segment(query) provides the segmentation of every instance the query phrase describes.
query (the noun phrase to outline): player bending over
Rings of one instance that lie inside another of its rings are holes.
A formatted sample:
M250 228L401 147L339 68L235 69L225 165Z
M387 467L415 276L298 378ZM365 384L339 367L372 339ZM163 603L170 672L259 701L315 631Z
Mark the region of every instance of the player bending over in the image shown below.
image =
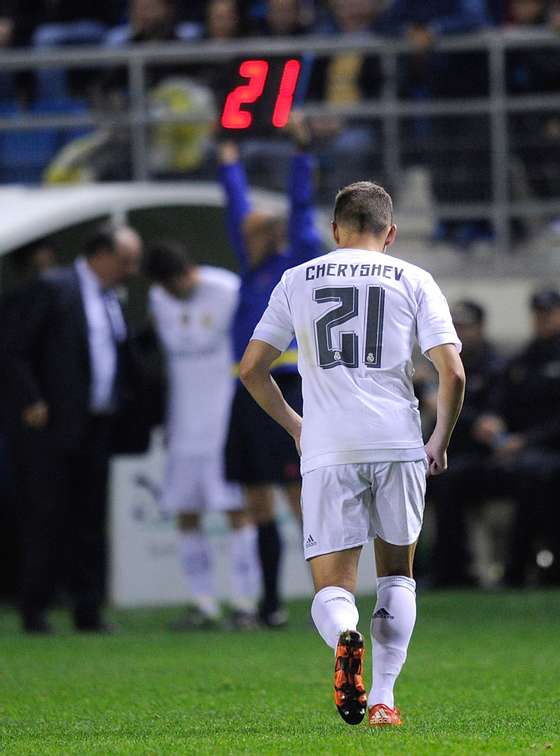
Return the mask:
M336 198L332 228L337 250L284 272L241 362L241 379L261 407L291 434L301 451L303 524L305 557L310 561L316 592L310 613L323 640L335 650L335 703L342 717L348 724L359 724L369 706L369 725L398 725L402 723L392 692L405 659L417 615L412 564L423 515L426 474L440 475L447 467L446 450L463 401L465 380L458 341L446 300L429 272L383 253L396 237L391 198L383 188L370 182L358 182L341 190ZM373 652L373 685L367 700L362 677L363 639L357 628L359 618L354 596L361 546L373 537L377 572L377 600L371 621ZM433 362L439 374L436 428L424 447L418 408L412 385L412 352L416 338L422 350ZM296 336L304 399L303 419L288 405L271 376L270 365Z
M255 595L259 579L255 528L247 522L239 486L225 482L223 466L223 450L234 384L232 376L231 324L238 300L239 280L235 274L221 268L194 265L183 245L177 242L156 244L149 252L145 270L154 284L150 290L150 311L166 358L168 386L168 405L166 427L168 452L162 499L163 508L177 516L181 562L189 583L194 607L174 624L174 629L206 628L216 625L221 617L212 570L210 545L201 524L201 514L208 511L227 512L231 529L228 537L230 554L230 594L231 621L234 627L247 628L255 625Z

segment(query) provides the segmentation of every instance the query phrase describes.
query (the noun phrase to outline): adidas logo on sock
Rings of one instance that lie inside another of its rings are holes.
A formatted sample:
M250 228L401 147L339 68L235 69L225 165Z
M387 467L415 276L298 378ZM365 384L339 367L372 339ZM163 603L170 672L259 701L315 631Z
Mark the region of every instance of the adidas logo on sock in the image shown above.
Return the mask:
M394 619L394 615L393 617L385 608L381 608L375 612L373 616L374 619Z
M317 545L315 540L312 535L309 535L305 543L305 547L308 548Z

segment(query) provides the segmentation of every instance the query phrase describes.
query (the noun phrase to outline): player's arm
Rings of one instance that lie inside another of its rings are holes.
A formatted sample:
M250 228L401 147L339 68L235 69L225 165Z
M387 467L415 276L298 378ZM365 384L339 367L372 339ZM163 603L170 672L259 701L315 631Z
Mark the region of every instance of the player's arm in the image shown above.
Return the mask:
M286 430L294 439L299 451L302 418L285 400L279 387L272 376L270 370L272 363L281 355L281 351L267 343L259 340L251 340L242 359L240 366L240 378L243 384L261 408Z
M310 135L306 122L300 113L294 112L291 117L288 130L297 150L291 161L288 188L290 206L288 226L288 232L291 250L296 258L294 265L320 255L324 251L322 239L315 222L314 181L314 174L315 162L309 151L310 143Z
M428 458L430 475L439 475L447 469L447 451L453 431L462 407L465 387L465 375L464 368L455 344L444 344L430 349L427 353L438 373L437 410L437 418L434 430L425 447Z
M220 165L219 176L226 198L227 229L233 249L240 263L242 268L247 268L248 260L243 233L243 223L251 208L247 178L244 168L241 162L237 145L232 141L222 143L218 149L218 157Z

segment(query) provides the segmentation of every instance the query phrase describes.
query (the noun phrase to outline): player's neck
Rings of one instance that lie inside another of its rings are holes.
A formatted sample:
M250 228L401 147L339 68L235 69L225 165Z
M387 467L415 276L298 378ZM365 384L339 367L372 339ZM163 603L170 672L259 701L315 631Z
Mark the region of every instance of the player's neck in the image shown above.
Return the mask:
M385 248L384 239L368 234L353 234L340 239L340 240L337 246L338 249L358 249L376 252L385 252Z

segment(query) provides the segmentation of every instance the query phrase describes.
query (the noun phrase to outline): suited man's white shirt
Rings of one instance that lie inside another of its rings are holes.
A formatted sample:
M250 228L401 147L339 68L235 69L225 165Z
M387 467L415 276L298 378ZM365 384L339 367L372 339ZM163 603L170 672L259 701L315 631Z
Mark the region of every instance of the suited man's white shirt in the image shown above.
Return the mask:
M95 414L104 414L114 411L115 382L117 377L117 343L126 338L126 328L120 305L114 292L104 290L100 280L84 258L78 258L75 263L79 281L87 324L91 374L90 395L90 411Z

